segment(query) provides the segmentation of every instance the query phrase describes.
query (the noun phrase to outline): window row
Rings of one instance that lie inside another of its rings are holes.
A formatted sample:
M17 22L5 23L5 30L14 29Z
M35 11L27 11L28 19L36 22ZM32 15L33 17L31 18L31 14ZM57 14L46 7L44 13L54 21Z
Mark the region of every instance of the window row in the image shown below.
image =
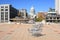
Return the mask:
M1 11L4 11L4 9L1 9ZM8 11L8 9L5 9L5 11Z
M5 20L1 20L2 24L4 22L8 22L8 20L3 21Z
M7 6L1 6L1 8L5 8L3 7L8 8L8 6Z
M1 11L1 15L4 14L4 13L4 12L2 12ZM5 12L6 13L5 14L8 14L8 12Z
M5 17L8 18L8 12L5 12ZM1 12L1 17L4 17L4 12Z
M1 20L4 20L4 18L1 18ZM8 20L8 18L5 18L5 20Z
M53 18L51 17L45 19L60 19L60 17L56 17L58 18L54 17Z

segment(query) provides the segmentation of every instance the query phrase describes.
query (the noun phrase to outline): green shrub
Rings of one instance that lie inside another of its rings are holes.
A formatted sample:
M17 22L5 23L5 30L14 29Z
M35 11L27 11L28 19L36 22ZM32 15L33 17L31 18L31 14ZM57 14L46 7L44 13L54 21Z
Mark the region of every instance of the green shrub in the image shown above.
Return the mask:
M44 19L42 18L36 18L35 20L36 22L40 22Z

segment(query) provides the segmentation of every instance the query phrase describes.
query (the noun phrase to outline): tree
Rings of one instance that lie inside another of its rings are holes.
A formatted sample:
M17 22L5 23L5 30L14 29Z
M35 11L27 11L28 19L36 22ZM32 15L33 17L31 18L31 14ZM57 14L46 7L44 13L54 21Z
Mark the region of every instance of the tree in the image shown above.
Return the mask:
M36 18L35 20L36 22L40 22L44 19L42 18Z
M41 12L40 14L39 12L37 16L39 17L35 19L36 22L40 22L45 19L44 13Z

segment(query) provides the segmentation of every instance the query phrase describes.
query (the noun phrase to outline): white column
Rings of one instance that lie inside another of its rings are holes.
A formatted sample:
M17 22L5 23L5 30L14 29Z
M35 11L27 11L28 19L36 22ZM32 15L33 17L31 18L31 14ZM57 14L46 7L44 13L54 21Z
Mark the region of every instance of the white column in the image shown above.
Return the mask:
M60 13L60 0L55 0L55 10L59 15Z
M59 0L55 0L55 11L58 11L59 9Z
M58 4L59 2L59 15L60 13L60 0L59 0Z
M10 22L10 4L8 7L8 22Z
M26 17L26 12L24 12L24 20Z
M4 6L4 23L5 21L5 4Z
M1 21L1 10L0 11L0 23ZM0 8L1 9L1 5Z

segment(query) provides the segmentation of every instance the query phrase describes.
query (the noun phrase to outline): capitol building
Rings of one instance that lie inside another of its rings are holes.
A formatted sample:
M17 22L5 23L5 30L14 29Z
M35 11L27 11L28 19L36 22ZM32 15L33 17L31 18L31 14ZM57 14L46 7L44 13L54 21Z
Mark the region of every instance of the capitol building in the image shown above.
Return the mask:
M35 18L36 14L35 16L35 10L33 6L32 6L30 10L30 19L31 19Z

